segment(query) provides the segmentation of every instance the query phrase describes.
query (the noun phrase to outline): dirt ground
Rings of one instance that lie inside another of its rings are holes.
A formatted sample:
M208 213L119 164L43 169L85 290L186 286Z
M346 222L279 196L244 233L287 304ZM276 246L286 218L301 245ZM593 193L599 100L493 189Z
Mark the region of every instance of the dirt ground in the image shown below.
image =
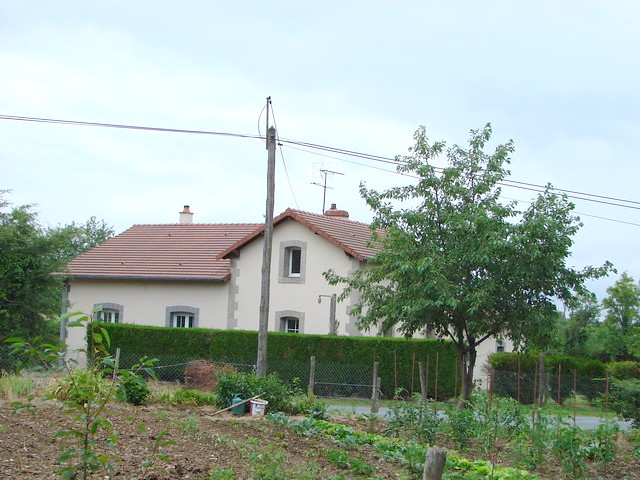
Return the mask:
M137 407L114 402L105 413L119 435L119 442L111 458L114 469L113 478L132 480L209 479L220 480L243 479L334 479L365 478L392 479L413 478L401 466L384 461L371 447L359 447L348 452L351 457L362 460L374 468L372 472L364 473L338 467L328 453L336 449L329 440L301 435L290 428L274 425L262 417L235 417L227 412L211 417L214 409L207 407L176 407L159 404ZM15 412L13 407L0 399L0 479L39 480L60 478L56 473L62 466L57 460L68 439L54 437L59 430L69 429L73 419L60 404L50 401L37 403L33 412ZM617 461L604 468L594 465L585 478L609 480L617 479L640 480L640 459L632 454L628 442L621 443ZM548 461L537 472L542 480L566 478L556 461ZM331 418L355 427L360 425L352 418ZM499 454L493 460L500 464L510 464L509 459ZM162 449L170 459L166 463L156 457ZM158 439L175 443L160 448ZM104 473L90 477L103 479L110 478ZM146 425L146 433L139 428L139 424Z
M334 475L352 479L348 473L327 459L324 453L333 447L329 441L299 435L289 428L273 425L263 417L235 417L227 412L211 417L212 409L200 407L189 408L158 405L135 407L114 402L105 415L119 434L117 454L112 457L115 469L115 478L130 480L207 479L214 467L218 473L218 478L249 479L258 469L276 476L262 476L253 478L278 478L277 471L287 471L286 478L329 478ZM55 432L69 428L70 417L61 406L53 402L43 402L32 412L15 413L13 407L0 403L0 479L59 479L55 472L62 466L56 460L64 447L64 439L54 437ZM375 468L372 475L381 479L396 479L400 467L379 460L379 456L369 448L363 448L348 454L362 459ZM168 432L161 440L176 442L163 448L170 459L166 463L154 457L157 452L154 441L161 432ZM147 436L137 427L139 423L146 425ZM145 461L154 461L152 466L146 468L141 465ZM90 478L106 478L104 473ZM233 470L234 476L224 470Z

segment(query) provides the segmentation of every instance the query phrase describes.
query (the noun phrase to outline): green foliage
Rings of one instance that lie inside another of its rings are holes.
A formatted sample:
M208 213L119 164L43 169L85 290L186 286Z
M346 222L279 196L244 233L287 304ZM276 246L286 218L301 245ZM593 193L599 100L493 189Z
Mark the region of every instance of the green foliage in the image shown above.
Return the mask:
M2 197L8 192L0 189L0 341L10 337L32 338L39 335L49 343L55 343L59 337L59 325L54 321L61 309L63 281L61 276L56 276L52 273L62 271L66 262L102 240L113 234L113 230L93 217L83 226L73 223L69 226L52 229L46 229L41 226L32 205L14 207Z
M349 337L314 335L293 335L270 332L268 336L268 373L278 373L282 379L293 385L294 378L309 378L309 357L314 354L318 363L335 363L337 367L344 365L372 365L373 361L379 361L382 381L381 389L386 396L392 396L395 387L394 375L397 370L397 386L409 390L412 385L419 385L418 368L411 378L411 369L394 369L394 365L410 365L422 361L428 365L429 391L435 392L436 358L438 359L438 399L452 397L456 389L454 384L456 350L451 342L425 339L408 339L373 337ZM127 324L99 324L109 333L113 352L117 347L128 353L151 354L158 359L157 366L184 363L184 358L209 359L221 362L254 364L257 356L257 332L251 331L172 328L143 326ZM335 382L352 383L348 368L333 368L332 373ZM169 369L159 369L158 377L162 380ZM131 366L123 363L123 369ZM176 380L172 376L166 380ZM285 363L285 368L278 368Z
M549 393L554 400L558 398L558 374L560 374L560 399L561 403L573 394L573 375L575 370L577 378L577 393L586 397L592 401L605 392L607 371L605 364L597 360L559 355L545 355L545 370L550 374ZM518 383L520 389L519 398L521 403L533 403L533 389L536 385L535 374L537 370L538 359L537 355L502 352L489 355L489 363L493 369L493 392L498 395L518 398ZM520 377L520 382L518 382L518 373Z
M151 391L145 378L139 375L132 374L125 377L119 382L120 394L122 398L132 405L143 405L147 403L151 394Z
M621 361L617 362L611 362L606 365L607 371L612 378L620 380L633 379L640 379L640 362L628 361Z
M635 428L640 428L640 380L635 379L629 380L621 380L613 382L609 398L611 408L619 415L626 420L631 420Z
M354 473L360 475L369 475L373 473L373 468L362 460L352 456L347 452L340 449L333 448L326 451L324 454L327 458L339 468L352 471Z
M195 406L210 405L216 405L216 398L214 394L202 392L197 390L184 390L180 389L163 395L163 399L174 405L191 405Z
M404 401L396 402L389 410L388 415L388 426L384 433L404 436L416 439L429 445L434 445L436 441L436 437L441 421L438 415L436 402L430 402L424 403L420 395L415 395L412 401Z
M473 130L467 148L456 145L446 149L444 142L430 143L423 126L416 133L408 156L398 157L398 172L418 177L417 182L380 192L361 186L360 193L375 215L372 225L381 251L371 262L371 267L343 277L332 271L325 272L325 277L331 285L345 284L342 301L353 291L361 293L361 300L351 312L359 317L360 327L387 330L394 326L407 337L426 329L441 337L453 340L464 363L463 396L470 398L478 345L491 337L507 336L517 344L547 344L555 322L557 297L567 302L576 294L586 294L585 279L606 275L611 265L578 271L566 265L573 236L580 227L579 219L572 214L573 206L564 195L559 197L549 185L524 212L518 212L515 203L502 202L500 184L509 174L505 167L514 148L512 142L497 146L493 154L485 153L484 149L491 137L491 126L487 125L481 130ZM443 168L435 168L434 161L445 154L449 164Z
M260 398L269 402L268 407L269 411L276 412L280 411L287 412L293 409L292 398L295 392L274 374L267 375L266 377L258 377L253 374L246 374L234 372L220 374L218 385L213 389L217 404L224 408L230 406L235 395L239 395L244 400L260 395Z
M141 371L153 377L152 360L144 360L132 370L117 370L115 358L109 355L110 338L108 332L101 327L92 328L90 316L78 312L64 314L60 319L67 322L68 328L79 327L86 328L93 351L97 353L97 359L90 369L71 369L71 364L65 361L64 349L53 345L44 343L38 338L31 343L19 338L11 338L7 340L15 354L26 357L25 366L36 361L49 366L59 361L65 362L65 373L56 381L49 396L62 400L73 421L69 426L56 432L54 436L61 439L62 451L57 461L61 466L58 472L62 479L70 480L80 478L84 480L95 474L103 473L109 476L113 475L112 453L118 442L118 435L113 430L111 423L102 413L118 390L117 382L134 384ZM133 396L137 399L141 398L140 391Z

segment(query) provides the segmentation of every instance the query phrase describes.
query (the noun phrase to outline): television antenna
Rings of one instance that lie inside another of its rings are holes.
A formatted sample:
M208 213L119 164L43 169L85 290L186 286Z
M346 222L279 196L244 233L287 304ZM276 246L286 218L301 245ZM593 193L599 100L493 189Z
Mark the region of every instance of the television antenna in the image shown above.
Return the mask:
M327 186L327 179L329 175L344 175L343 173L326 169L320 169L321 174L323 178L323 183L312 182L313 185L319 186L323 188L323 195L322 214L324 214L326 206L326 193L327 189L334 189Z

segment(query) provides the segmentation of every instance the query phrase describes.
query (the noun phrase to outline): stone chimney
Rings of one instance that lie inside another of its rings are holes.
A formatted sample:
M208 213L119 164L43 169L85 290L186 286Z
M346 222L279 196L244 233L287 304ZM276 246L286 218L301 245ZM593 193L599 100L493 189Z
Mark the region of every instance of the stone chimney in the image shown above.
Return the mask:
M190 212L189 205L184 205L183 211L179 213L179 223L182 224L192 224L193 222L193 214L194 213Z
M345 210L341 210L337 209L336 204L332 203L330 209L325 211L324 214L325 216L336 217L345 218L349 218L349 213Z

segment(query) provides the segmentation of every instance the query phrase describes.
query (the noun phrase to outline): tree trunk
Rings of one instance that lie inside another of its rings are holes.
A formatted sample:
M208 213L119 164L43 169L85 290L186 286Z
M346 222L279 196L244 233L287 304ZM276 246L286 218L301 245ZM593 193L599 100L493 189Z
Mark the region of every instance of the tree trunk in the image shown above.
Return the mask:
M473 377L477 356L476 348L474 348L469 351L461 354L462 376L462 400L469 400L474 386L473 381Z

